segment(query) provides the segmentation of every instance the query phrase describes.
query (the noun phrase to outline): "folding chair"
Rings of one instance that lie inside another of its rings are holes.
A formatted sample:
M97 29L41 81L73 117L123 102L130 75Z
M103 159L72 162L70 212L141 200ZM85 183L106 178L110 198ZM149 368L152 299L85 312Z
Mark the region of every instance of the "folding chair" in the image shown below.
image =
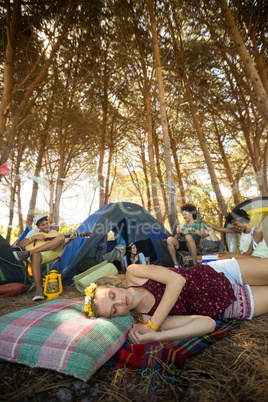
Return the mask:
M42 272L42 276L43 278L47 275L49 275L51 268L53 268L55 265L57 268L57 272L60 273L61 266L61 262L62 256L57 257L57 258L45 263L41 265ZM30 287L27 291L28 294L35 286L35 284L34 280L32 284Z

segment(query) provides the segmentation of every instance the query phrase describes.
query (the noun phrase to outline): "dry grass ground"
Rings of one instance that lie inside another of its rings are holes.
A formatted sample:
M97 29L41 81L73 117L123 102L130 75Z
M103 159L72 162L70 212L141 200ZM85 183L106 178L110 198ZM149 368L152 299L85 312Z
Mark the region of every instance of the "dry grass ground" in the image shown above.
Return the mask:
M232 331L222 339L199 354L188 359L184 368L179 372L182 385L167 382L158 378L148 390L149 378L144 378L140 375L123 368L114 370L110 369L99 370L87 383L65 375L44 369L35 369L7 362L0 362L0 401L21 401L25 402L36 401L60 401L64 402L73 401L125 401L183 401L188 402L213 401L249 401L268 402L268 314L248 322L243 322L239 328ZM0 299L0 316L16 310L33 306L31 299L33 295L32 291L19 296ZM83 300L83 296L74 288L65 286L61 298ZM104 278L99 282L106 282L125 285L125 275L110 278Z

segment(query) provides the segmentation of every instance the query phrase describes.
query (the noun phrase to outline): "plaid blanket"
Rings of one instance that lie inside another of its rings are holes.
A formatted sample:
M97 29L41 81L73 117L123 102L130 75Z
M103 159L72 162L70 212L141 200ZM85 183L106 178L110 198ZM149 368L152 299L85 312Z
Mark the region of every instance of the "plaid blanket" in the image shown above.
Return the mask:
M178 371L177 368L183 368L187 357L200 352L221 338L231 330L240 325L240 321L233 319L216 320L216 328L213 333L200 337L196 337L192 339L183 341L164 342L144 344L145 345L125 343L118 353L112 359L115 364L119 367L127 367L140 373L149 368L156 370L164 369L164 370L172 368L171 372L173 374Z

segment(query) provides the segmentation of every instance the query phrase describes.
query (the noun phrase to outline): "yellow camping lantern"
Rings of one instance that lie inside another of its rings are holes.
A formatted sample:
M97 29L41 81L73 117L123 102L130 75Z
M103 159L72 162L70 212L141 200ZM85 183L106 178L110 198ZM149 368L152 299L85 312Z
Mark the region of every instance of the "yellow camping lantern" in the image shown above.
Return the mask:
M47 298L47 300L50 300L58 297L62 292L62 287L61 274L58 274L56 270L51 270L50 274L46 275L44 290L44 294Z

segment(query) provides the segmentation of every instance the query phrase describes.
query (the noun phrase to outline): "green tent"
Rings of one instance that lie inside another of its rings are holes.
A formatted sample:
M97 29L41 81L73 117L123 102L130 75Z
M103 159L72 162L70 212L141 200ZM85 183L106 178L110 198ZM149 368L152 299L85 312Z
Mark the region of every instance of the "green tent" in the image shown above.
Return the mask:
M29 284L30 282L27 274L27 270L25 264L16 260L13 254L12 248L8 242L0 235L0 285L11 283L20 283Z

